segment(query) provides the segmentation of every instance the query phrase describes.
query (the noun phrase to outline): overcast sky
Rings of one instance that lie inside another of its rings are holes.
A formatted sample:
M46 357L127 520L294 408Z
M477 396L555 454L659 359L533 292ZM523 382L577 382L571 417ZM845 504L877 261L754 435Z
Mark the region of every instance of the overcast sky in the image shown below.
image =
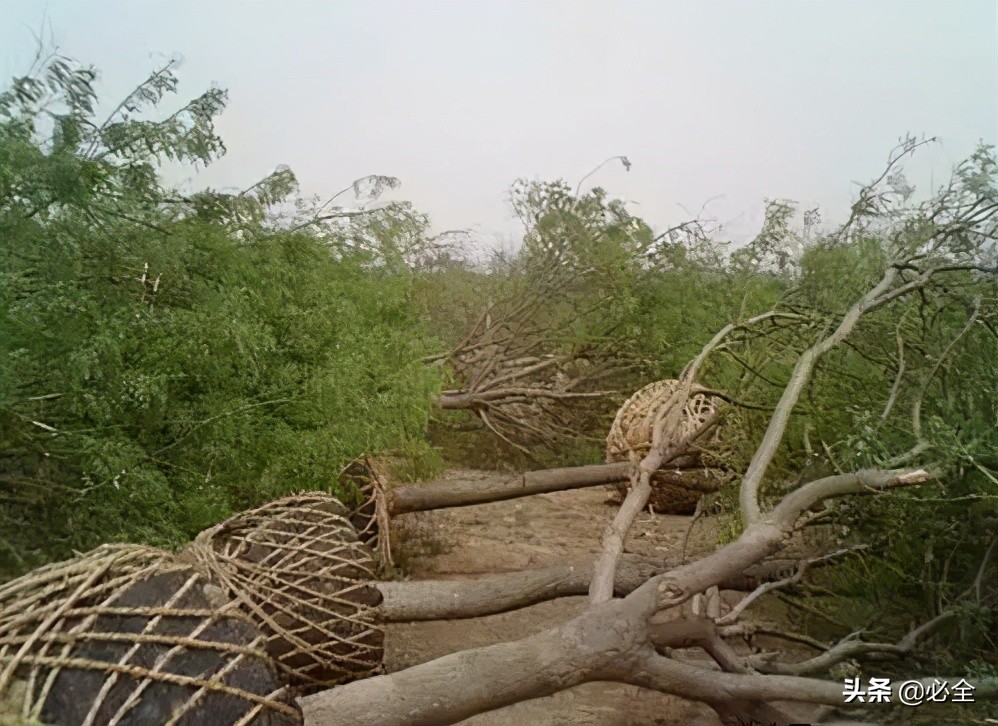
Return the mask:
M634 211L658 227L678 221L714 197L707 210L727 224L732 238L743 239L758 227L765 197L788 197L825 208L826 219L840 217L858 183L878 174L890 149L905 132L940 136L942 141L913 170L916 184L940 183L980 139L998 143L998 3L994 0L767 0L678 2L509 0L199 1L0 0L0 69L5 79L26 69L42 27L63 52L100 68L102 97L117 100L168 56L181 56L181 93L194 97L214 82L230 90L230 105L218 123L230 153L192 181L196 186L245 187L282 163L292 166L306 192L329 196L367 173L397 175L404 185L393 197L408 199L432 216L436 230L467 226L504 237L518 233L506 194L516 177L577 180L609 155L627 154L632 170L609 164L589 181L635 203Z

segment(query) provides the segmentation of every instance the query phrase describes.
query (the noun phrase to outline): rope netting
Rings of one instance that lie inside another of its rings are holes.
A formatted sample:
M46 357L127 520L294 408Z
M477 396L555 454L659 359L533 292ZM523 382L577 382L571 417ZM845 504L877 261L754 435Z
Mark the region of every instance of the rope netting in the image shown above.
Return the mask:
M0 721L69 724L257 724L289 725L302 723L301 713L264 649L265 637L200 569L165 551L134 545L105 545L84 555L36 570L0 586Z
M350 462L340 473L339 482L343 488L355 487L360 497L360 504L353 509L349 516L357 531L360 541L373 547L378 556L382 572L390 571L394 565L391 550L391 531L389 509L387 500L389 484L388 476L381 465L371 456L364 456Z
M347 680L366 676L380 668L383 656L384 632L376 626L376 610L383 596L370 582L376 579L376 563L369 547L360 541L345 506L328 494L312 493L283 498L241 514L201 533L187 552L211 571L213 578L265 635L263 647L294 686L305 692L327 688Z
M606 439L606 459L608 463L627 461L640 461L651 449L653 432L656 425L668 412L670 405L677 405L680 381L673 379L666 379L646 385L631 396L619 409ZM672 470L661 470L652 477L653 492L649 503L656 513L692 514L703 492L716 490L726 481L723 471L704 466L703 450L717 443L715 431L700 439L687 456L689 464L682 473ZM683 406L678 425L666 432L664 444L677 444L696 435L717 412L716 401L698 386L694 386ZM621 483L615 487L626 495L627 484Z
M653 428L679 387L679 381L670 378L646 385L631 396L619 409L609 432L606 442L606 454L608 462L626 461L633 458L640 461L651 448ZM677 442L694 434L716 411L714 401L695 387L686 402L678 427L674 430L665 433L671 441Z

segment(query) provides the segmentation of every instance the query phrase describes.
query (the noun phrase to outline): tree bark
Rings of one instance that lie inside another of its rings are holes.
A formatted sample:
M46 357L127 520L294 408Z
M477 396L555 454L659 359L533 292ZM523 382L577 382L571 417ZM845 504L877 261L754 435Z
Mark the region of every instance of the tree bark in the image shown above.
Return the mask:
M389 581L372 583L384 596L378 612L383 622L408 622L444 619L448 620L471 618L502 613L557 598L587 595L595 566L592 560L581 559L569 564L499 574L467 580ZM627 596L651 577L664 571L672 565L632 554L623 554L617 572L614 592L617 597ZM798 564L799 560L785 560L772 564L766 563L724 579L719 584L719 589L731 591L752 591L765 581Z
M522 473L499 484L476 482L444 482L422 486L403 487L392 490L388 493L388 509L391 516L404 513L470 505L512 499L542 493L589 487L626 481L631 464L627 462L562 468Z
M563 625L524 639L456 653L391 674L356 681L300 700L307 724L335 724L346 726L381 724L408 726L453 723L480 713L532 698L543 696L592 680L611 680L614 661L640 651L641 629L621 613L623 601L616 600L594 606L578 617Z
M462 410L470 408L475 398L474 394L470 393L454 393L452 394L443 394L437 397L434 401L434 405L443 410Z
M361 680L300 699L306 724L356 726L391 723L406 726L447 724L528 699L544 696L587 682L600 680L626 682L709 704L730 722L732 713L756 711L759 703L783 701L842 706L842 685L837 682L792 676L727 673L658 655L649 641L642 608L626 599L595 604L569 623L520 640L454 653L395 673ZM998 679L981 679L977 684L976 697L993 697L998 689ZM687 633L677 633L676 645L682 645ZM863 704L868 708L879 709L879 704Z
M594 603L580 615L561 626L521 640L452 654L393 674L357 681L306 698L301 701L307 720L317 724L439 724L454 723L472 715L595 680L613 680L629 682L705 702L725 714L768 701L796 701L839 706L842 697L841 684L802 677L719 672L656 655L653 645L649 619L759 562L776 550L804 512L826 498L920 484L932 476L925 470L900 471L864 471L812 481L790 494L760 521L751 524L737 540L705 558L651 578L624 598ZM730 651L723 651L720 662L730 661Z
M383 620L389 622L406 622L426 620L471 618L509 611L552 599L587 594L595 563L590 559L562 565L477 578L473 580L386 582L374 583L384 596L379 611ZM635 555L624 555L618 570L615 591L618 596L625 596L663 569L661 565Z

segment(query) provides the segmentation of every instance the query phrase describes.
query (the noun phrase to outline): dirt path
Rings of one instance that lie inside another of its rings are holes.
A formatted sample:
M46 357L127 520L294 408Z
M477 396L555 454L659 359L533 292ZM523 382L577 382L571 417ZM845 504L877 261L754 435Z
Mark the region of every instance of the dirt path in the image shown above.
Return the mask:
M597 552L602 531L617 509L606 504L609 494L601 487L527 497L523 499L398 517L399 532L408 537L401 553L414 578L457 579L476 575L552 565ZM719 723L710 708L628 685L593 682L552 696L524 702L463 721L470 726L529 726L580 724L619 726L645 724L711 726ZM386 666L392 672L454 651L522 638L562 622L582 609L586 598L578 597L544 603L513 612L471 620L426 622L388 627ZM662 557L680 547L688 517L641 514L636 522L625 551ZM447 473L451 479L506 479L509 474L462 470Z

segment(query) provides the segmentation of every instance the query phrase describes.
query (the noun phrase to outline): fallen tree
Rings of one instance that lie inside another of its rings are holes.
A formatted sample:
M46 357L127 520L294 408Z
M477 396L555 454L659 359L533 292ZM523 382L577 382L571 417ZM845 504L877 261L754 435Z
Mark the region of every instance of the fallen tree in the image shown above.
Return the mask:
M614 391L607 389L606 382L629 368L610 348L596 342L574 342L562 340L559 329L564 323L552 319L566 288L579 283L585 276L554 270L552 274L530 282L531 287L503 300L488 304L464 338L448 352L428 358L425 362L445 364L456 386L443 392L433 403L442 411L466 411L476 417L488 431L508 446L528 455L532 446L552 447L565 440L579 438L603 412L608 412ZM573 310L569 315L581 315Z
M378 615L383 622L408 622L429 620L474 618L518 609L547 600L588 594L595 567L593 559L581 559L571 563L543 568L498 574L464 581L447 580L378 582L373 584L382 594L382 601L378 608ZM738 575L720 582L718 589L749 592L778 581L777 576L789 569L796 571L813 561L793 559L767 561ZM631 593L653 576L661 574L677 563L665 564L633 554L623 554L616 574L614 588L615 595L622 597Z
M625 461L607 464L572 467L526 472L513 476L501 483L465 481L436 482L425 485L387 489L385 493L388 512L392 516L406 513L478 504L518 498L530 495L628 482L632 465ZM701 477L702 469L691 464L686 458L670 462L669 470L659 473L666 479L704 493L716 491L719 487Z
M394 674L359 681L301 700L308 722L347 724L388 723L434 724L452 723L475 714L594 680L610 680L631 683L708 703L729 722L764 708L760 703L773 700L838 706L842 703L842 685L820 679L765 675L781 666L774 662L750 669L724 640L725 631L705 617L682 615L673 620L665 619L692 596L718 586L728 576L776 551L804 513L828 497L875 492L925 482L932 476L926 469L894 472L859 472L812 482L750 525L736 542L697 562L648 579L626 598L597 601L579 617L564 625L518 641L453 654ZM724 672L661 655L659 649L701 647L711 655ZM998 680L977 683L977 697L998 694ZM828 659L828 666L847 656L841 651ZM784 715L779 722L790 723L798 717Z
M466 506L512 499L539 494L605 485L624 484L629 480L632 465L627 462L610 463L558 468L524 472L510 477L502 482L442 481L419 485L384 488L385 505L389 515L394 516L407 513ZM696 465L695 460L690 457L679 457L669 463L669 469L658 472L658 477L675 485L681 485L699 493L709 493L719 490L720 484L703 476L708 470Z
M439 607L440 591L459 586L449 583L436 592L424 585L425 614L448 617L497 611L482 604L491 599L500 610L577 592L588 579L589 604L582 613L559 626L516 641L456 653L391 674L361 680L300 700L308 722L347 724L442 724L591 681L618 681L707 703L726 724L760 721L783 724L827 719L844 706L843 685L823 676L841 662L868 656L905 656L951 621L966 599L993 604L993 545L982 552L971 585L941 603L942 611L895 642L866 642L852 633L814 658L799 660L788 654L745 653L739 641L759 627L749 616L763 595L799 581L802 572L759 584L724 613L719 592L723 585L782 552L796 533L828 518L833 502L926 485L963 471L921 420L927 389L965 330L932 357L912 395L904 397L910 411L911 447L878 455L878 466L843 469L837 457L827 455L831 472L808 477L806 470L781 490L768 476L787 436L790 423L822 364L855 342L856 333L874 314L910 299L923 302L919 313L976 298L967 313L967 330L982 319L980 296L994 287L998 189L995 159L984 151L936 198L902 214L898 206L908 195L876 186L886 179L900 189L894 168L920 144L908 140L891 158L884 176L862 191L851 219L825 242L831 250L862 244L878 254L880 270L839 313L807 305L792 294L777 308L721 329L684 370L671 396L656 411L650 450L629 471L630 488L617 514L604 533L601 553L585 572L525 573L463 585L469 594L463 607ZM623 557L624 542L637 514L648 504L653 474L690 453L699 436L715 422L707 415L693 431L678 424L710 360L750 336L763 337L783 325L797 332L792 364L759 441L737 485L741 532L730 543L699 559L649 574ZM911 679L925 687L940 677L972 678L977 700L998 696L998 678L938 672ZM878 719L899 698L899 682L885 684L885 698L849 704L865 718ZM888 413L897 407L896 383L879 403ZM976 456L972 460L994 482L988 464ZM389 587L383 590L390 608L400 607ZM975 443L963 441L961 461Z
M643 221L598 187L583 192L581 182L574 189L565 182L518 181L511 190L512 207L524 226L523 244L516 260L505 269L500 284L462 338L447 352L426 360L445 365L453 383L434 403L444 411L466 410L507 447L529 455L537 447L552 450L568 441L584 439L605 427L619 401L620 388L631 384L634 372L644 367L632 348L627 325L617 309L657 241ZM628 170L631 164L625 157L613 157L597 167L618 160Z
M505 500L536 494L615 483L628 480L630 465L625 463L571 467L522 473L499 484L471 482L442 482L433 484L390 489L386 491L388 512L392 515Z

